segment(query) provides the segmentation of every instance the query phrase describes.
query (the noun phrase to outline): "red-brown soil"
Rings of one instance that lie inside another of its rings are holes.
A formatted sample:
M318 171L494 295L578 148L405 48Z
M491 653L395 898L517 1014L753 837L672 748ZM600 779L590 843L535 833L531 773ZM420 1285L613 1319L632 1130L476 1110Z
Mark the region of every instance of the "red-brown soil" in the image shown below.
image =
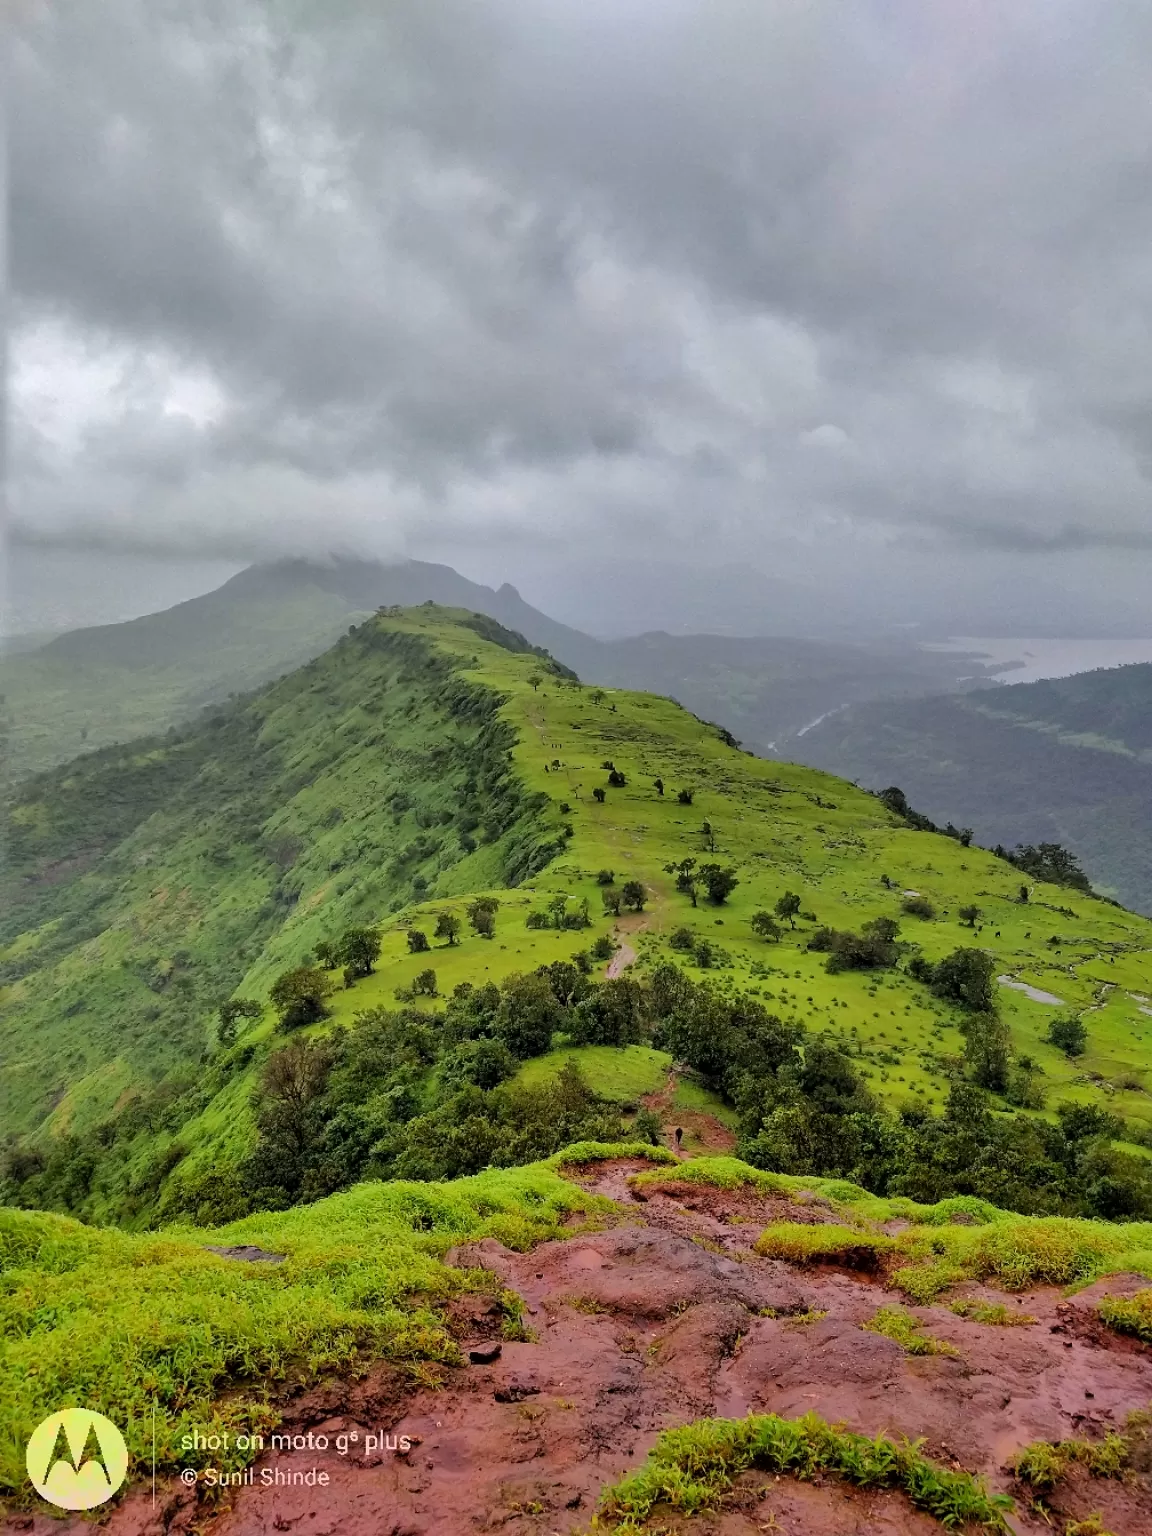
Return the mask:
M323 1469L328 1487L244 1487L214 1510L174 1482L163 1488L154 1514L149 1494L132 1495L107 1520L110 1536L147 1536L203 1530L211 1536L472 1536L485 1532L538 1536L586 1530L602 1489L642 1462L660 1430L707 1415L816 1412L863 1432L925 1437L925 1453L1017 1495L1019 1533L1062 1532L1066 1521L1097 1510L1115 1536L1152 1536L1152 1473L1147 1468L1122 1480L1079 1478L1050 1495L1051 1523L1031 1513L1003 1465L1011 1453L1032 1439L1097 1438L1152 1401L1152 1350L1098 1327L1092 1302L1146 1284L1133 1277L1112 1277L1068 1300L1051 1287L1009 1297L973 1284L965 1293L1002 1301L1038 1319L1032 1327L989 1327L955 1316L944 1304L912 1309L930 1333L955 1345L960 1356L907 1357L895 1342L860 1327L889 1296L881 1278L826 1267L803 1269L755 1256L751 1244L771 1219L829 1220L825 1204L704 1188L675 1176L634 1200L626 1175L641 1164L615 1163L573 1171L579 1181L622 1202L621 1221L603 1231L578 1233L519 1255L490 1240L458 1250L456 1261L485 1267L523 1297L534 1342L505 1342L495 1362L443 1370L440 1387L415 1386L392 1368L377 1366L361 1382L329 1382L287 1405L288 1425L298 1433L357 1434L348 1453L305 1451L264 1457L255 1471ZM864 1493L829 1480L810 1484L748 1474L725 1511L693 1520L661 1519L662 1528L696 1536L928 1536L941 1528L896 1493ZM492 1340L498 1317L478 1298L453 1310L464 1348ZM411 1452L365 1449L368 1434L411 1437ZM37 1518L22 1529L73 1536L92 1527ZM817 1321L790 1320L811 1310L827 1313Z

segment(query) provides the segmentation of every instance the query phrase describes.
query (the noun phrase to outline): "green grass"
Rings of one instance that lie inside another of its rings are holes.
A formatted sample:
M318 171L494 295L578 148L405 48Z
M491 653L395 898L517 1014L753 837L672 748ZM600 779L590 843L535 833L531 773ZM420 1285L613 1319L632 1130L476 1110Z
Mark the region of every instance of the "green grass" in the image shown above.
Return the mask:
M1071 1439L1056 1442L1036 1441L1023 1448L1012 1460L1011 1467L1018 1480L1041 1492L1049 1491L1075 1467L1082 1467L1089 1475L1097 1477L1120 1477L1129 1461L1129 1439L1120 1432L1110 1431L1102 1441L1093 1442Z
M1138 1292L1130 1298L1109 1297L1100 1302L1097 1309L1100 1317L1107 1325L1119 1331L1132 1334L1148 1344L1152 1344L1152 1287Z
M1002 1303L994 1303L973 1299L960 1299L950 1303L949 1308L953 1313L968 1320L987 1326L1016 1327L1033 1325L1037 1322L1036 1318L1019 1311L1014 1311Z
M948 1529L967 1525L1002 1533L1013 1502L1004 1495L990 1494L979 1479L938 1466L920 1454L918 1443L898 1443L881 1434L874 1440L827 1423L813 1413L792 1421L774 1414L753 1414L742 1420L707 1419L661 1434L644 1467L605 1492L600 1505L601 1520L618 1533L656 1529L647 1523L665 1510L691 1516L721 1505L737 1477L752 1469L809 1480L823 1474L861 1487L898 1489Z
M517 1083L535 1086L554 1076L569 1062L575 1065L593 1091L614 1103L632 1103L664 1086L671 1058L668 1054L646 1046L634 1045L621 1048L601 1046L565 1047L524 1063L517 1075Z
M159 1463L162 1471L191 1459L179 1450L181 1437L194 1427L206 1432L266 1429L276 1421L275 1391L332 1370L354 1371L359 1360L382 1356L418 1371L423 1362L459 1362L458 1346L436 1311L439 1304L462 1289L492 1287L491 1278L446 1267L441 1256L457 1242L490 1236L518 1250L570 1230L563 1221L576 1212L593 1217L608 1205L543 1165L491 1173L447 1184L369 1183L311 1206L251 1218L214 1232L184 1230L149 1236L88 1228L67 1217L0 1211L0 1318L7 1344L0 1364L0 1493L19 1495L26 1487L23 1448L34 1425L50 1411L73 1404L104 1412L124 1430L137 1472L151 1456L151 1404L159 1405ZM231 1262L204 1250L206 1245L254 1244L287 1258L282 1265ZM601 1155L586 1146L580 1157Z
M835 1224L776 1223L765 1228L755 1243L755 1251L764 1257L781 1259L794 1264L837 1263L853 1269L874 1269L880 1257L896 1250L896 1241L884 1235Z
M960 1352L956 1347L949 1343L924 1334L922 1323L902 1308L890 1305L878 1309L874 1316L862 1325L865 1330L876 1333L897 1343L906 1354L915 1356L938 1355L959 1356Z
M736 1158L720 1156L693 1159L679 1164L674 1177L678 1180L700 1183L727 1190L749 1187L761 1192L771 1194L784 1192L787 1187L783 1176L756 1169ZM637 1190L667 1182L669 1175L658 1171L643 1171L630 1176L629 1183Z

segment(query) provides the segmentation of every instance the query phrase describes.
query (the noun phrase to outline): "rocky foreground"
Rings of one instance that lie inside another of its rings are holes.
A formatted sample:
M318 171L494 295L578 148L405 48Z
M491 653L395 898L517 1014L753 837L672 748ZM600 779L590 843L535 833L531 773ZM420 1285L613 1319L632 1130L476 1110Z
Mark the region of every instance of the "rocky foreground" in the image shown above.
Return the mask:
M1023 1532L1107 1531L1119 1536L1152 1536L1152 1437L1137 1429L1122 1476L1095 1476L1080 1466L1041 1493L1013 1477L1009 1460L1036 1440L1099 1442L1152 1402L1152 1349L1101 1326L1094 1309L1102 1294L1129 1295L1148 1281L1116 1275L1069 1298L1053 1287L1010 1294L969 1283L948 1297L1005 1305L1018 1326L992 1325L958 1315L945 1303L906 1309L938 1353L910 1354L905 1343L862 1326L900 1298L886 1289L883 1271L822 1264L799 1267L755 1255L752 1242L769 1221L832 1221L823 1201L717 1189L675 1177L634 1193L627 1175L642 1164L617 1161L573 1173L587 1187L619 1202L619 1222L516 1254L490 1239L455 1252L452 1262L486 1269L523 1298L531 1343L501 1340L501 1313L472 1297L453 1320L470 1364L429 1375L424 1386L392 1367L376 1366L361 1380L328 1383L288 1405L285 1432L329 1440L328 1448L264 1454L246 1485L207 1497L178 1483L132 1494L107 1519L109 1536L211 1531L212 1536L338 1536L476 1536L477 1532L574 1533L590 1528L602 1490L642 1463L660 1431L704 1417L770 1412L794 1418L810 1411L864 1433L923 1439L922 1452L945 1467L966 1469L1015 1500L1008 1528ZM721 1508L692 1518L662 1512L649 1529L728 1536L774 1531L792 1536L928 1536L942 1527L900 1493L861 1490L830 1478L806 1482L746 1472ZM18 1516L10 1524L63 1536L92 1526Z

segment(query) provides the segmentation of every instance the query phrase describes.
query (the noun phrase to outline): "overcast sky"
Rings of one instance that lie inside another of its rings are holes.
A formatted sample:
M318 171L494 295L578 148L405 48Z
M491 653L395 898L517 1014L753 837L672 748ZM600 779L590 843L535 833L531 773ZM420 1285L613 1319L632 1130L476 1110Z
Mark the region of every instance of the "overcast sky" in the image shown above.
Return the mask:
M387 555L515 550L536 562L660 541L665 556L772 565L790 549L874 550L891 541L978 569L980 559L1111 561L1152 575L1152 91L1152 8L1137 0L372 0L24 0L11 63L11 518L18 539L234 559L338 548Z

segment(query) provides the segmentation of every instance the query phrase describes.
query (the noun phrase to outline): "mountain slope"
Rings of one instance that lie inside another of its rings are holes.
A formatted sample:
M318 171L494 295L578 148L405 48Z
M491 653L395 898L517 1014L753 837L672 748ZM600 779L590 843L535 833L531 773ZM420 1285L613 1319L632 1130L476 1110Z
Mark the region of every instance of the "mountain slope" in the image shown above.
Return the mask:
M274 980L352 923L379 924L383 947L374 971L331 996L329 1017L293 1031L294 1041L333 1041L349 1083L381 1073L379 1100L352 1105L366 1141L352 1160L353 1177L389 1125L397 1128L400 1166L427 1168L447 1144L439 1039L443 999L460 984L493 983L583 954L600 939L642 978L670 959L719 997L747 997L798 1036L839 1047L880 1104L909 1111L912 1126L946 1105L965 1046L966 1017L904 966L832 969L818 930L858 933L877 918L902 924L902 956L935 963L962 946L980 945L1006 980L999 1004L1017 1048L1060 1101L1122 1115L1132 1138L1148 1134L1152 924L1078 892L1036 884L1030 904L1020 905L1018 871L982 850L910 828L873 796L811 769L754 759L665 698L584 688L486 619L429 607L374 617L309 666L168 740L93 755L28 783L15 798L0 934L5 1072L0 1132L29 1132L42 1151L73 1132L77 1193L52 1197L94 1216L123 1210L135 1179L148 1183L143 1217L163 1189L199 1190L253 1150L253 1094L270 1053L286 1040L267 1004ZM495 938L476 931L414 953L409 929L430 933L478 892L500 893ZM667 867L688 858L730 870L738 883L722 901L693 903ZM1088 1053L1072 1062L1046 1040L1054 998L1086 1014ZM232 1046L215 1043L215 1008L231 994L263 1004L263 1016ZM774 937L757 934L750 921L792 890L798 910ZM116 1178L90 1182L94 1163L127 1127ZM538 1062L568 1017L549 1004L543 1040L515 1054ZM611 872L608 894L638 892L640 911L608 912L599 871ZM670 1101L687 1112L718 1104L694 1081ZM433 1031L406 1079L388 1062ZM403 1140L425 1117L427 1134L420 1160ZM577 913L586 901L588 925L557 925L549 913ZM958 917L966 903L980 907L979 938ZM931 902L922 916L903 911L912 891ZM367 1017L369 1033L333 1033ZM412 991L431 968L434 993Z
M331 923L378 915L454 875L465 888L518 879L551 853L536 804L508 773L512 731L497 720L498 695L468 683L417 634L368 627L346 637L316 662L183 733L95 753L27 784L9 809L7 866L0 889L0 975L2 979L0 1128L27 1129L52 1112L52 1129L83 1131L135 1089L197 1065L208 1043L206 1019L258 958L306 950ZM454 636L483 648L477 636L461 626Z
M1152 913L1152 665L1135 665L963 695L898 702L880 701L861 704L821 723L795 745L803 760L878 788L896 781L925 814L969 824L983 844L1058 841L1076 852L1096 885L1135 909Z

